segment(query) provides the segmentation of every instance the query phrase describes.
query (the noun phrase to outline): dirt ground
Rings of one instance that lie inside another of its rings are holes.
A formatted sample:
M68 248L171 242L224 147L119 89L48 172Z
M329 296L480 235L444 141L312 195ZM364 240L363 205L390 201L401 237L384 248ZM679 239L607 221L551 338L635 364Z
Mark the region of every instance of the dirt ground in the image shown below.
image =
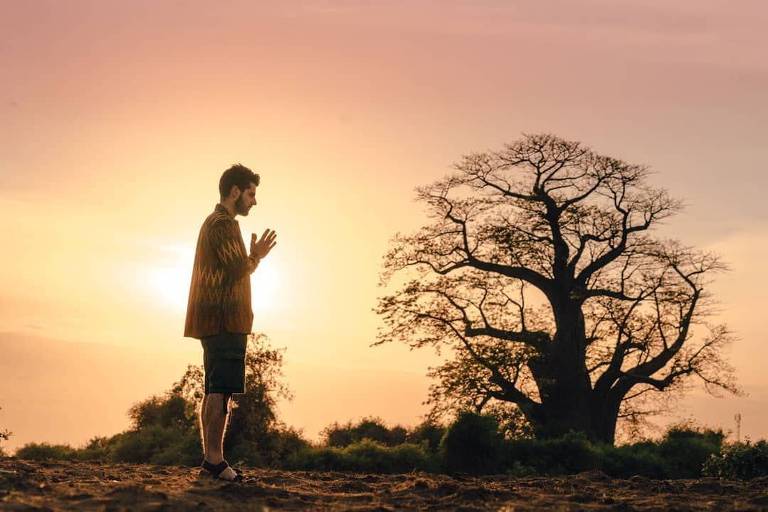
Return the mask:
M599 472L589 472L567 477L448 476L419 473L388 475L329 472L295 472L244 468L245 480L241 483L226 483L199 476L199 469L186 467L82 462L35 462L0 458L0 510L26 511L39 510L169 511L184 510L251 510L255 511L332 510L378 511L399 510L472 511L486 510L511 511L545 510L550 511L602 510L631 511L768 510L768 477L749 482L725 481L713 479L660 481L639 477L612 479Z

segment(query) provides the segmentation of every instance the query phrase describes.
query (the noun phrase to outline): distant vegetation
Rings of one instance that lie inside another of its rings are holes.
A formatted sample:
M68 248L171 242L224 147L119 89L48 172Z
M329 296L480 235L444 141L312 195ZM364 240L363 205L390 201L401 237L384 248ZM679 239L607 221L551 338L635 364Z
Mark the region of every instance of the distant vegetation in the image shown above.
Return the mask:
M10 437L12 433L6 429L0 428L0 441L7 441ZM0 457L6 456L6 455L1 445L0 446ZM2 409L1 407L0 410Z
M767 442L724 444L724 432L687 424L670 427L660 441L645 441L619 446L593 442L581 433L571 433L559 438L539 440L532 438L529 431L510 429L506 417L462 411L447 426L429 419L411 429L400 425L389 426L379 418L369 417L353 422L331 424L323 431L320 443L310 443L297 431L279 422L274 411L278 397L290 398L290 392L282 382L282 351L270 347L265 336L256 334L249 341L247 356L246 393L237 396L225 442L225 450L229 461L252 466L302 470L324 470L393 473L415 471L482 474L503 473L514 475L558 475L598 469L613 477L640 475L655 478L694 478L704 475L745 479L768 474L768 447ZM165 394L148 398L130 407L131 428L112 437L95 437L81 448L43 443L30 443L17 450L16 456L25 459L89 460L197 466L202 460L197 409L202 393L202 368L190 365L180 380ZM3 430L1 437L5 440L10 433Z
M724 447L721 453L709 458L706 462L703 469L704 475L724 478L739 479L748 479L768 476L768 442L761 440L753 444L749 441L732 444Z
M626 478L635 475L657 478L694 478L705 476L746 479L768 474L768 447L765 442L730 445L723 443L724 435L722 431L684 425L670 428L660 441L645 441L621 446L593 443L581 434L571 434L558 439L509 439L504 436L495 418L465 411L447 427L426 423L410 429L400 426L388 427L380 419L366 418L356 423L334 424L325 429L325 438L318 444L309 443L296 431L279 425L262 431L262 439L229 439L228 460L249 465L294 470L346 471L395 473L415 471L481 474L505 473L516 476L569 474L590 470L600 470L610 476ZM91 460L197 466L202 456L195 423L186 415L187 407L179 407L178 398L170 393L165 397L146 400L131 410L137 419L132 429L109 438L97 436L82 448L42 443L30 443L18 450L15 456L26 459Z

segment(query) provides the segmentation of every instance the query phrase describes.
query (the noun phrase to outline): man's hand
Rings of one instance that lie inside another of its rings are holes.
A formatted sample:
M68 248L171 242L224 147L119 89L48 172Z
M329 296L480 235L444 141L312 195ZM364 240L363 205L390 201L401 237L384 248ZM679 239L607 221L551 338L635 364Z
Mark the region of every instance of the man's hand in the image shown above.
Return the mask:
M251 256L261 259L265 257L276 244L276 234L274 230L266 229L258 241L254 232L251 238L250 252Z

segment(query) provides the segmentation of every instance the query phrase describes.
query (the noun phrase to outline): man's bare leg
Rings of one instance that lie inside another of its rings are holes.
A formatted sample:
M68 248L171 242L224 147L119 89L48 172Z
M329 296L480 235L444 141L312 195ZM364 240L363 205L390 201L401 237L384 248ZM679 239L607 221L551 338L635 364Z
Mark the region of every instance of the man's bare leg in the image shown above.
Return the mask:
M204 398L201 410L201 420L204 443L204 452L205 460L212 464L218 464L224 460L223 453L223 443L224 435L229 413L227 405L229 396L219 393L210 393ZM219 477L223 479L232 480L237 476L235 471L230 467L223 471Z
M208 455L207 454L206 433L205 422L203 421L208 395L204 393L201 403L199 413L199 418L201 439L204 455Z

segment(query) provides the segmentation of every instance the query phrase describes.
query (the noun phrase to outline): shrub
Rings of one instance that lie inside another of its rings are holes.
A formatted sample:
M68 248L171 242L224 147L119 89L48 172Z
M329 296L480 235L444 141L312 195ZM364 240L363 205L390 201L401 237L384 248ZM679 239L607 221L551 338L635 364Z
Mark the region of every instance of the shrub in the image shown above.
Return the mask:
M761 440L753 444L749 441L741 443L735 443L724 446L720 454L713 455L704 463L703 475L723 478L748 480L757 477L768 476L768 442Z
M304 448L289 457L286 463L288 469L331 471L353 471L387 473L399 473L417 470L432 471L438 469L435 461L427 452L423 446L405 443L390 448L370 439L365 439L342 448L332 447L312 447Z
M710 456L720 453L725 435L723 431L683 425L684 426L674 426L669 429L658 446L659 454L664 461L666 478L699 478L702 474L702 467Z
M102 437L97 436L88 441L88 442L85 446L77 451L77 455L80 460L98 460L105 461L110 459L110 452L114 445L114 438Z
M194 426L195 420L188 415L188 403L181 395L169 393L164 396L153 396L133 405L129 411L129 415L133 423L133 430L139 430L151 426L159 426L171 428L187 429Z
M439 448L440 442L446 431L445 427L431 421L425 421L417 426L407 434L406 439L408 443L425 445L428 450L433 453L437 452Z
M35 460L39 461L48 460L77 460L77 454L75 449L68 445L41 443L36 443L32 442L24 445L16 451L16 457L22 459Z
M308 470L325 471L344 470L349 469L343 459L343 449L331 447L307 447L288 457L285 463L285 468L291 470Z
M503 444L503 437L498 429L498 422L494 417L476 414L466 411L459 414L455 422L449 426L440 444L439 449L444 468L449 472L490 473L499 471L501 467Z
M289 458L311 445L304 439L299 431L289 428L281 427L266 432L259 441L244 440L234 445L230 450L228 458L239 463L255 466L280 467Z
M372 471L386 473L399 473L417 470L429 470L428 456L423 448L417 445L403 444L390 448L370 439L364 439L343 449L343 456L348 458L353 470L362 471Z
M509 440L505 443L504 458L505 466L511 469L516 465L523 468L532 468L541 474L568 474L598 468L600 464L600 452L582 434L572 433L561 438L540 440L530 439Z
M622 478L628 478L635 475L645 476L649 478L664 478L668 477L665 462L659 452L655 443L651 442L642 442L637 444L618 446L605 445L596 447L601 454L601 464L600 469L610 476Z
M141 430L124 432L115 436L114 445L110 452L110 460L118 462L164 464L197 465L202 459L202 453L199 439L194 431L184 432L174 428L170 428L157 425L151 425Z
M387 446L395 446L405 442L407 433L406 429L400 426L396 426L391 429L387 427L380 418L372 418L368 417L361 420L356 424L349 422L345 424L334 423L323 430L322 435L327 446L334 447L344 447L363 440L364 439L370 439Z
M168 465L196 466L200 464L203 458L200 438L199 438L196 433L189 432L178 436L175 441L166 447L151 455L149 462L153 464Z

